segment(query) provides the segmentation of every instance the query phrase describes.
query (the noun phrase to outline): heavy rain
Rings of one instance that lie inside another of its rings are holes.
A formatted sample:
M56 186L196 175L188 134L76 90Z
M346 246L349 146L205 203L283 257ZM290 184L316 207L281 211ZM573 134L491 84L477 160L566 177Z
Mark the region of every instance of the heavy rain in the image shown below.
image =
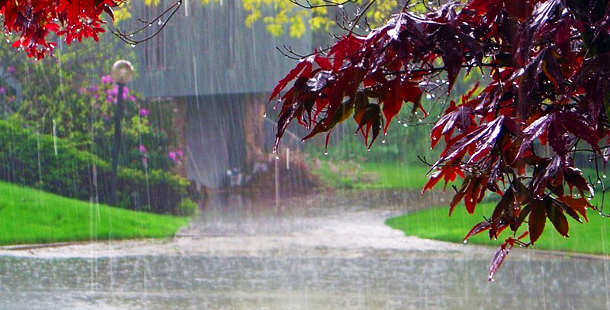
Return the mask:
M484 1L184 0L106 0L71 15L71 4L49 9L38 5L0 2L6 40L0 43L0 309L610 309L610 266L605 166L610 154L607 69L604 60L610 47L609 6L600 2L593 8L553 1Z

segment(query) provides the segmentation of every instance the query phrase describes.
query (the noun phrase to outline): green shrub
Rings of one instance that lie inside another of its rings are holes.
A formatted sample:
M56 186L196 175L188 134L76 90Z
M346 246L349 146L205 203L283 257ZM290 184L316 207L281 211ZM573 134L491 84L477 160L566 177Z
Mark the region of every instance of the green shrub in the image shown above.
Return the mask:
M183 199L178 208L174 213L179 215L186 216L192 216L198 213L199 208L198 204L191 200L191 199L186 198L184 199Z
M106 203L110 201L110 195L111 169L109 164L91 153L74 148L70 142L60 139L55 139L51 136L33 132L22 123L16 122L0 121L0 179L15 183L34 187L63 196ZM187 189L189 182L181 178L160 170L153 170L146 172L128 168L120 168L118 175L118 206L131 209L149 211L157 213L172 213L177 210L183 197L187 196Z

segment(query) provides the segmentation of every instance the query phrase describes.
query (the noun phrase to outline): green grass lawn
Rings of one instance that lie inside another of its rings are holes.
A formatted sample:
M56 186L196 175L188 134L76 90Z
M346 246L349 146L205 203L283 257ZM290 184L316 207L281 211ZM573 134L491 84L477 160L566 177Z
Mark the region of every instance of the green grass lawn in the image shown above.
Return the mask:
M314 170L319 176L331 186L345 188L368 189L395 188L400 188L421 189L427 181L426 175L428 168L422 164L417 166L398 163L364 163L358 164L351 162L340 162L334 163L329 161L321 163L319 168Z
M463 238L475 224L483 220L483 216L490 216L496 203L487 203L478 206L474 215L469 215L462 206L458 206L450 218L448 215L448 207L437 207L388 219L385 223L390 227L404 231L406 235L424 238L461 243ZM597 254L610 254L610 219L599 216L596 211L589 211L587 215L590 222L581 224L568 217L569 225L569 238L562 237L547 219L544 233L532 248L538 249ZM509 234L509 228L495 241L490 241L487 232L482 233L469 239L469 243L489 245L500 245ZM528 224L524 224L521 229L526 229Z
M361 184L363 188L409 188L422 189L426 183L428 179L426 175L429 167L422 165L415 166L395 163L363 163L363 169L365 173L377 174L377 182Z
M188 224L189 218L154 214L109 207L63 197L45 192L0 181L0 245L95 240L139 238L160 238L174 235L179 228Z

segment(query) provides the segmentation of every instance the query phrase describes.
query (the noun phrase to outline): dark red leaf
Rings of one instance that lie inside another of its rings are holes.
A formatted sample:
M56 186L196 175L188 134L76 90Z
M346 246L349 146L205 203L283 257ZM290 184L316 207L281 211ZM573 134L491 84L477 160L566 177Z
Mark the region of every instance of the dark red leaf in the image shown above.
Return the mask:
M568 237L569 227L567 220L561 209L560 209L553 204L545 204L546 212L547 217L549 218L551 222L559 233L564 237Z
M528 227L529 227L530 243L533 244L536 242L544 230L545 225L546 221L546 210L545 206L543 202L539 200L535 200L530 203L531 211L529 218Z
M551 205L561 210L567 214L575 220L580 223L582 223L582 221L579 216L577 212L574 208L572 208L560 200L557 200L549 196L545 197L545 199L546 205Z
M463 133L467 133L472 130L472 127L476 125L473 119L474 115L474 111L470 106L464 105L455 108L455 102L451 102L451 106L443 117L436 123L431 132L431 147L434 148L439 141L441 136L445 136L445 141L449 140L455 128L458 128Z
M519 243L522 245L524 244L519 241L524 238L528 235L528 232L526 231L516 238L510 237L505 240L505 241L494 255L490 263L488 281L494 281L494 276L497 272L512 248L513 248L515 243Z
M466 243L469 238L475 235L490 229L491 225L491 223L490 222L486 220L475 225L468 233L463 239L463 242Z
M548 0L537 7L533 13L525 21L520 27L516 36L515 37L516 40L513 45L513 53L521 66L525 65L532 52L534 50L533 45L536 41L536 37L544 24L550 21L555 16L560 13L563 8L562 1L560 0Z
M274 89L269 99L269 102L279 95L280 92L287 86L289 82L295 79L300 74L304 76L308 75L311 70L313 58L311 57L300 61L298 65L293 69L282 79L278 83Z
M494 277L514 245L514 244L507 239L496 252L493 257L490 263L489 273L488 277L488 281L494 281Z
M587 209L591 209L595 210L595 207L591 205L587 199L583 197L577 198L576 198L569 196L563 196L559 198L566 206L579 213L586 219L584 220L588 222L587 214L586 216Z

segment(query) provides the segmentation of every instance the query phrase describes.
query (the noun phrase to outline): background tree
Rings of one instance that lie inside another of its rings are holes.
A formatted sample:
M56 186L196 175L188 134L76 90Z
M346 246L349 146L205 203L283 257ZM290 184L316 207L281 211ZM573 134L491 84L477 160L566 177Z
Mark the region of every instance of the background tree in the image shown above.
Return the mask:
M511 232L491 261L490 280L512 247L533 245L544 231L547 218L561 235L568 237L568 216L578 222L587 221L586 209L596 209L589 202L596 183L605 192L603 180L598 169L597 180L587 181L573 159L580 153L588 153L592 161L604 163L608 160L609 112L610 7L604 1L522 0L472 0L464 4L457 2L437 3L424 15L409 11L409 2L381 27L367 31L362 18L367 7L363 8L351 22L351 28L328 49L304 56L290 73L278 83L269 100L279 97L280 111L275 152L286 128L294 120L312 130L304 139L330 131L338 124L352 117L369 148L402 108L425 114L428 108L422 105L422 96L434 92L444 92L446 105L430 134L432 148L444 139L444 148L436 162L430 164L431 174L423 192L444 180L445 186L459 177L463 180L450 203L449 215L462 201L468 213L473 213L477 205L489 192L502 196L492 214L466 234L465 241L471 236L486 231L493 240L507 229ZM481 81L456 102L450 96L459 74L471 74L476 70L483 74Z

